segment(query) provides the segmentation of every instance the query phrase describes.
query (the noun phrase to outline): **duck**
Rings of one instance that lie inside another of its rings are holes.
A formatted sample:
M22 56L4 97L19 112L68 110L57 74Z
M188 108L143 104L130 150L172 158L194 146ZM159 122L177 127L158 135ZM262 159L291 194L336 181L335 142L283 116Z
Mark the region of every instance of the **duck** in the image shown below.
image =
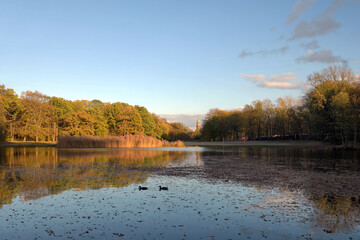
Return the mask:
M148 188L146 187L142 187L140 186L138 187L139 191L144 190L148 190Z
M167 191L168 189L168 187L163 187L159 186L159 191L163 190Z

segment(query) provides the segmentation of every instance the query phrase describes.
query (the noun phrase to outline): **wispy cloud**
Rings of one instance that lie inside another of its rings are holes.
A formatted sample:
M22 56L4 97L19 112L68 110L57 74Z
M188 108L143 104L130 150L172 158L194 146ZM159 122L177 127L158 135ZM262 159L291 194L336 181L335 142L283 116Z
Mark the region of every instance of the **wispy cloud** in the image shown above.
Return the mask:
M244 51L243 49L241 53L240 53L238 57L241 58L248 57L246 56L251 56L255 54L254 52L251 52L245 49Z
M238 56L240 58L242 58L255 55L264 55L262 56L277 54L282 54L286 53L289 49L289 47L287 46L283 46L283 47L275 49L267 50L261 50L256 52L248 51L247 49L243 50L242 51Z
M305 43L301 43L300 46L303 47L308 50L311 49L315 49L320 48L319 44L318 44L317 40L313 40L313 41Z
M308 50L308 53L304 56L299 57L295 60L299 63L302 63L317 62L330 64L335 63L342 62L346 62L344 59L339 56L334 56L331 50L321 50L317 52L314 52L310 50Z
M291 13L288 15L287 22L289 24L297 20L306 10L312 6L315 1L316 0L298 0L293 6Z
M254 83L259 87L269 88L288 89L297 89L302 88L303 84L301 80L297 78L295 73L288 72L290 73L286 73L278 75L273 74L268 77L264 75L254 75L246 74L242 73L240 74L243 79L250 81Z
M293 35L290 40L309 37L321 36L329 33L341 27L341 23L335 21L334 16L336 11L345 4L346 4L346 0L334 0L328 8L318 17L310 21L303 21L297 24Z
M289 49L289 47L287 46L283 46L285 47L277 48L279 49L265 50L260 51L257 53L264 55L270 55L275 54L282 53L282 54L288 51Z

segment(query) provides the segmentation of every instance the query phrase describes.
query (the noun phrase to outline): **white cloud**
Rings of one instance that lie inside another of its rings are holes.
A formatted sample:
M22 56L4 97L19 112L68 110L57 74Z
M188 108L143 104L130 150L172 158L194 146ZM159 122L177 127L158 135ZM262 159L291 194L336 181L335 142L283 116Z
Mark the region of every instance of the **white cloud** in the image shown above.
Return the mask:
M302 38L319 36L327 34L341 27L340 23L335 21L334 16L336 11L346 3L346 0L334 0L331 4L319 17L314 19L310 21L303 21L297 24L295 28L295 31L291 39L292 40Z
M241 73L241 77L246 80L250 81L254 83L259 87L269 88L288 89L298 89L303 87L303 82L302 84L301 80L296 77L295 73L286 73L278 75L273 74L268 77L264 75L253 75Z
M331 64L331 63L346 62L346 61L339 56L334 56L331 50L321 50L317 52L314 52L310 50L309 49L307 55L303 56L297 58L296 61L300 63L301 62L305 63L312 62L317 62Z
M316 0L299 0L293 5L292 12L288 15L287 22L289 24L297 20L306 10L312 6L315 1Z

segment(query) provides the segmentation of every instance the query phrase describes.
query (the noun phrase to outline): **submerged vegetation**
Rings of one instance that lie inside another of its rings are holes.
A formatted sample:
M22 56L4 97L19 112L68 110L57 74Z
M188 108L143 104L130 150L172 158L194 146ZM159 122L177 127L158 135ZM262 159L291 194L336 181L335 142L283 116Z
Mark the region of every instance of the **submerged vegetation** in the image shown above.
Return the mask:
M156 147L185 147L184 143L180 141L171 142L171 143L165 140L161 140L146 136L138 135L125 135L127 136L111 137L105 137L83 136L76 137L68 136L60 136L58 142L58 147L63 148L121 148L128 147L126 148L138 147L142 148L147 147L147 148Z
M239 111L227 111L216 109L210 110L206 117L202 127L202 138L205 140L231 140L235 139L266 140L276 139L289 140L302 140L310 139L327 141L337 144L345 144L351 141L355 145L359 138L360 112L360 83L359 78L347 66L331 66L320 72L316 72L308 76L308 89L302 99L295 99L289 96L282 98L278 98L275 105L270 99L252 101L252 105L245 105L243 109Z

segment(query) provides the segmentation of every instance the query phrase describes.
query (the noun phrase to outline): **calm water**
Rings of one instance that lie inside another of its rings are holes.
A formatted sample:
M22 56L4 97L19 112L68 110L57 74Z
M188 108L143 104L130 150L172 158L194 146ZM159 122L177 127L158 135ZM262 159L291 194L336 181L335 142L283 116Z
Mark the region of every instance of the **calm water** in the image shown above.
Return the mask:
M360 239L360 169L359 152L325 151L306 149L278 148L181 148L143 149L82 149L60 150L53 148L0 148L0 239L197 239ZM168 191L159 191L159 185L168 187ZM139 191L138 186L148 187L148 190Z

